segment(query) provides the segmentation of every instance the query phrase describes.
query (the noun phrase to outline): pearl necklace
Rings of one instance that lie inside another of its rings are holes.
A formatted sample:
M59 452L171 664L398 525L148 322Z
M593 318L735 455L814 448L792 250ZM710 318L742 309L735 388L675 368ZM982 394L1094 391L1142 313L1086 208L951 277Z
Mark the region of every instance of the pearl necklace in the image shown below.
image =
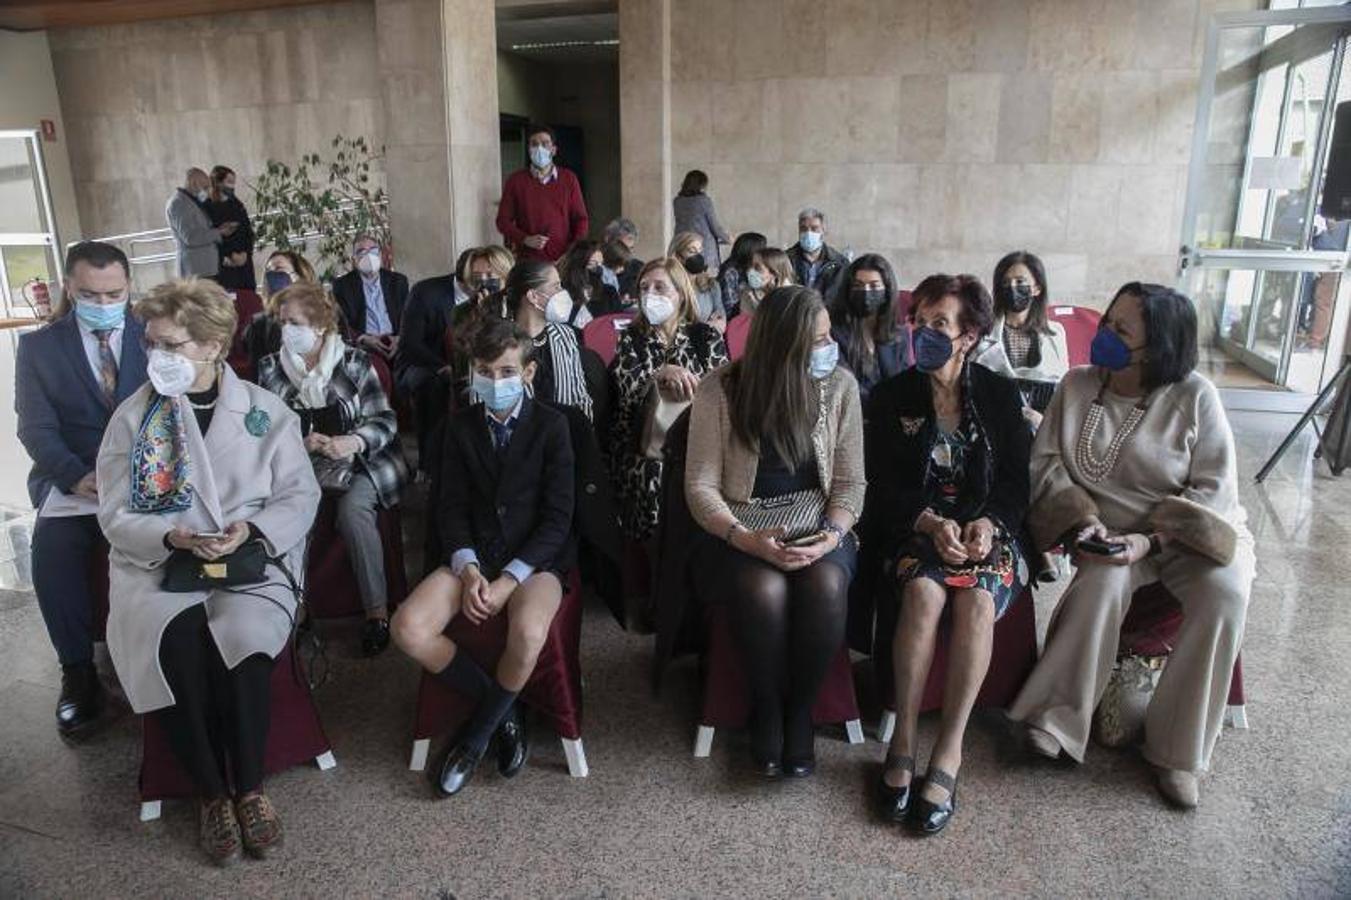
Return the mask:
M1093 401L1079 433L1074 455L1077 466L1087 480L1094 483L1100 482L1112 472L1124 446L1147 412L1147 396L1137 403L1109 445L1105 459L1098 459L1091 446L1104 417L1104 409L1101 390Z

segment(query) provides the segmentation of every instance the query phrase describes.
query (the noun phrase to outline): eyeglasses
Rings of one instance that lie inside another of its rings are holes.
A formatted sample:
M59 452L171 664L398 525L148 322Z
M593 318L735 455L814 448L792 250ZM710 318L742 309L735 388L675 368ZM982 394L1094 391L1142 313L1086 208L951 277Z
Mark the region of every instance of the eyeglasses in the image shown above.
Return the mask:
M141 341L141 345L146 353L156 350L173 353L194 342L191 338L179 342L161 341L156 341L144 336Z

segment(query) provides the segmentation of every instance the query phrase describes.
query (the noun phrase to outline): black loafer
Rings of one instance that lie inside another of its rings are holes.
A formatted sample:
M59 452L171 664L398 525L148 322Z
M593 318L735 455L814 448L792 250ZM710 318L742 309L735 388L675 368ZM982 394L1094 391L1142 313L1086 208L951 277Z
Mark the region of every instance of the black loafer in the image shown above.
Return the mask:
M751 757L751 771L757 776L767 779L777 779L783 775L783 766L779 760L760 758L753 753Z
M458 742L453 745L439 768L439 773L434 785L440 796L450 797L462 790L470 781L481 759L482 755L463 743Z
M784 759L783 769L785 777L796 778L804 778L813 775L816 769L816 760L813 756L796 759Z
M924 777L926 781L945 788L950 792L948 798L940 803L935 803L923 797L922 793L916 792L911 801L911 812L908 823L912 831L921 836L930 836L938 834L948 825L956 810L956 779L942 770L932 770Z
M504 778L512 778L519 772L528 759L530 746L528 731L519 704L515 704L499 725L494 736L496 744L498 771Z
M102 691L94 665L89 663L62 667L62 686L55 712L56 721L59 732L64 736L73 736L84 730L98 719L101 709Z
M380 654L388 647L390 640L390 627L388 619L368 618L363 627L361 641L362 654L366 657L373 657Z
M904 823L909 815L912 795L914 764L913 757L889 754L877 782L876 798L881 816L886 821L897 824ZM888 772L897 769L911 773L913 779L904 786L896 787L886 782L885 777Z

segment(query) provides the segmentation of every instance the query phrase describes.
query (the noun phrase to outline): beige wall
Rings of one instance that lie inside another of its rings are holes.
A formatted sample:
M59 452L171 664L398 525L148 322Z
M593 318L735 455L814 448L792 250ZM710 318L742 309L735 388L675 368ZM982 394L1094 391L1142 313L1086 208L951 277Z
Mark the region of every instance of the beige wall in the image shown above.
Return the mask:
M492 0L442 0L443 29L441 33L445 64L450 170L450 207L453 211L451 246L458 252L466 247L500 242L494 223L502 185L496 71L496 24ZM451 255L442 271L448 271L455 257Z
M373 5L367 0L51 32L52 60L69 133L71 159L82 223L88 237L164 226L164 203L189 166L231 165L247 181L262 170L268 157L291 162L306 152L325 150L335 134L364 135L377 146L385 141ZM240 193L247 204L252 199L247 187Z
M81 237L81 227L68 151L70 138L62 112L46 32L20 32L0 31L0 129L36 129L43 118L56 122L56 141L42 144L57 225L62 242L76 241Z
M693 166L705 169L724 224L734 230L759 229L783 245L796 240L795 213L806 204L826 210L831 244L883 252L897 264L907 285L934 271L969 271L988 279L997 258L1008 249L1029 248L1046 259L1055 295L1099 302L1128 277L1173 281L1203 39L1216 0L747 0L628 0L620 6L625 211L646 226L667 219L671 182ZM1226 8L1256 3L1218 0Z

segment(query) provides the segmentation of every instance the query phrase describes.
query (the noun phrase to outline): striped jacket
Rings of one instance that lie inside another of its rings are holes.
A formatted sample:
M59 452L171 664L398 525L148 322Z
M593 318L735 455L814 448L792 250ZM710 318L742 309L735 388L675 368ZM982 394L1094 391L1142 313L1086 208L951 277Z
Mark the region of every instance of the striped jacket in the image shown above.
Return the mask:
M361 436L367 449L357 456L357 463L372 479L383 506L388 507L398 503L401 487L408 481L409 471L398 436L396 416L365 351L351 346L345 348L342 361L335 367L328 386L328 402L341 404L355 425L351 433ZM260 360L257 376L257 384L279 396L290 408L299 409L298 392L281 366L279 355L275 353Z

